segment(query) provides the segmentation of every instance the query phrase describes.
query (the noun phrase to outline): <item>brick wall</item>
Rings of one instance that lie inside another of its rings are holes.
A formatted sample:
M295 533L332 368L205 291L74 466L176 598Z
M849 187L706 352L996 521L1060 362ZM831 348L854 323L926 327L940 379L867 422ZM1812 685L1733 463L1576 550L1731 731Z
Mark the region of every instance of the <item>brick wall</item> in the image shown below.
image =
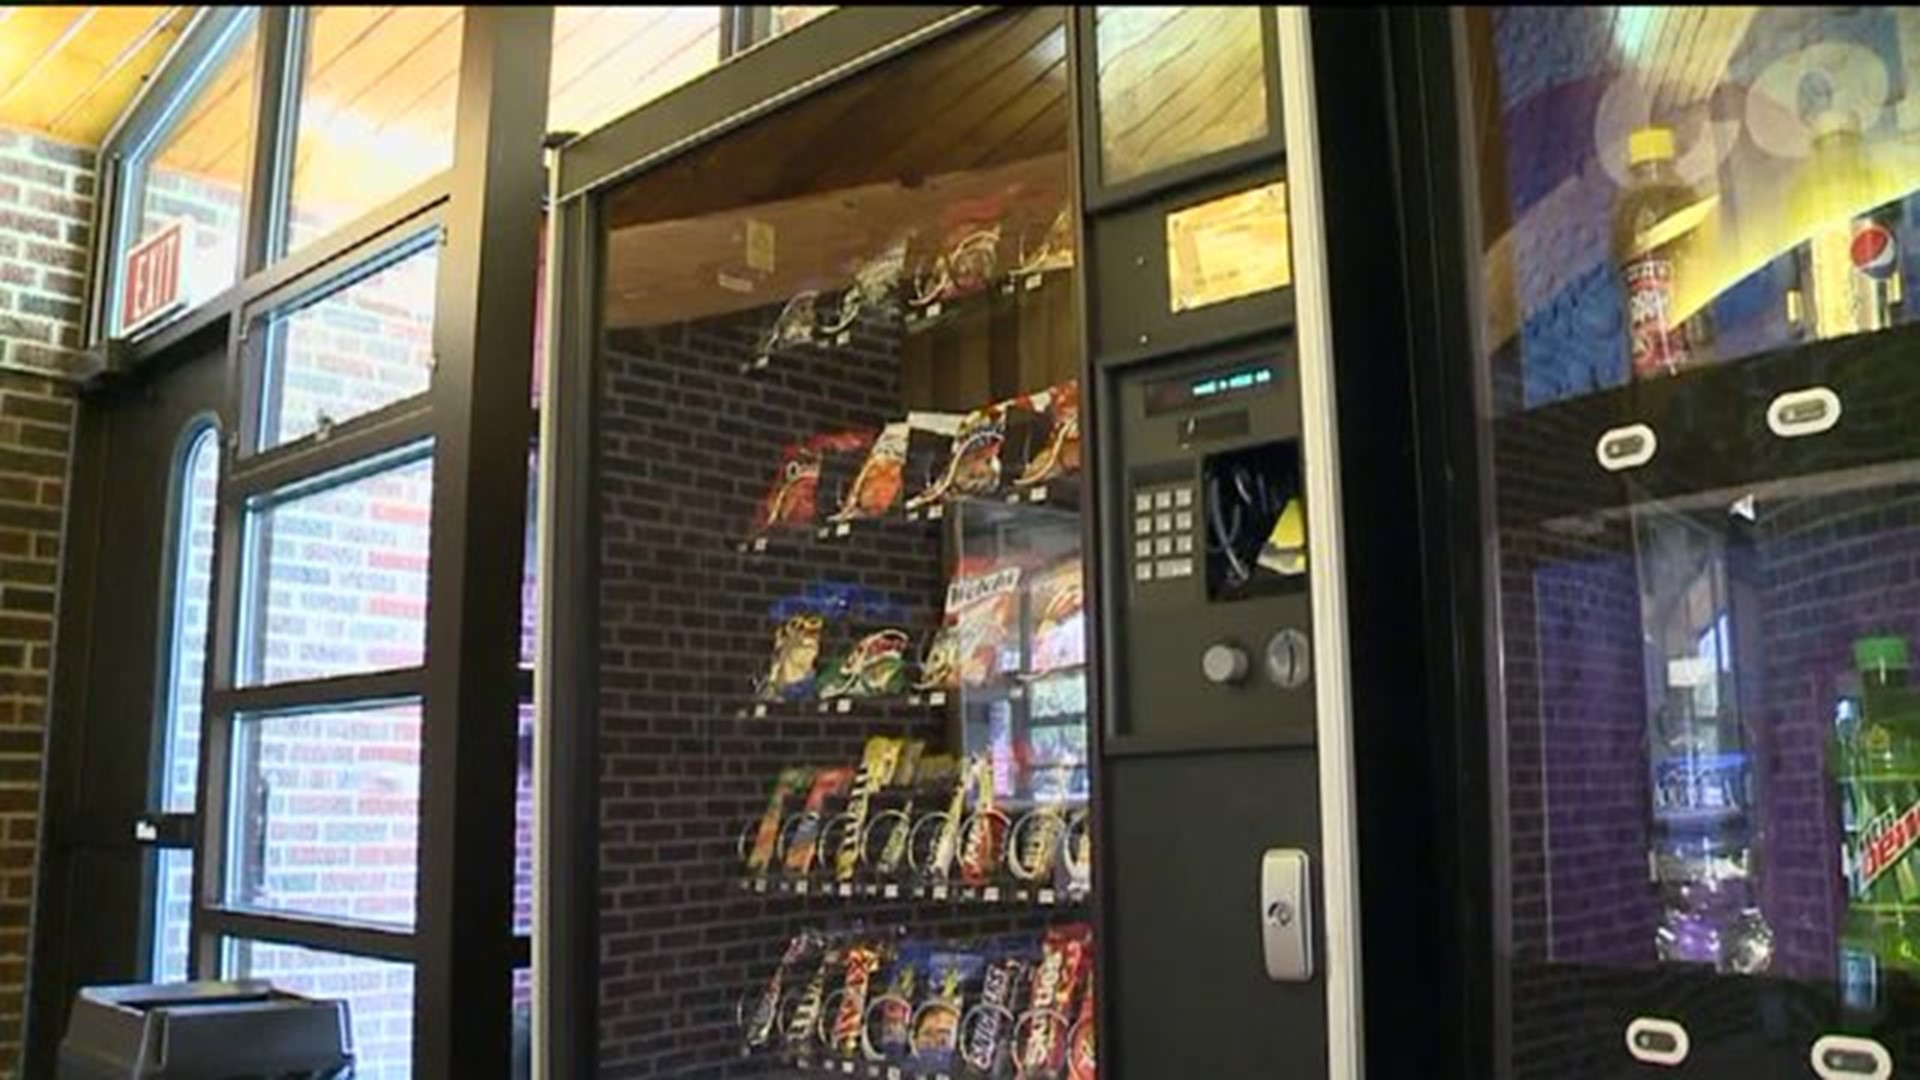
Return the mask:
M75 400L65 378L85 369L80 352L94 178L92 152L24 133L0 128L0 1073L11 1069L20 1051L25 970L34 876L55 598Z
M739 716L771 654L771 605L828 581L881 591L904 608L916 634L937 624L955 548L942 529L899 522L856 528L846 540L775 537L767 554L738 553L786 445L821 432L877 428L911 409L954 409L1015 394L1020 372L1044 371L1054 343L1020 330L1042 312L1067 317L1068 283L1058 278L1041 292L999 300L975 322L918 336L864 323L848 346L783 354L765 372L743 373L779 304L687 324L611 332L603 350L599 447L601 744L601 1063L606 1076L758 1076L765 1063L740 1060L735 1009L742 993L767 976L787 939L802 926L902 923L939 936L1032 929L1045 919L1032 910L852 905L845 901L748 896L738 890L737 830L759 813L781 767L852 765L872 735L910 735L953 753L948 712L869 702L844 717L776 707L765 717ZM831 472L821 485L821 506L836 505Z

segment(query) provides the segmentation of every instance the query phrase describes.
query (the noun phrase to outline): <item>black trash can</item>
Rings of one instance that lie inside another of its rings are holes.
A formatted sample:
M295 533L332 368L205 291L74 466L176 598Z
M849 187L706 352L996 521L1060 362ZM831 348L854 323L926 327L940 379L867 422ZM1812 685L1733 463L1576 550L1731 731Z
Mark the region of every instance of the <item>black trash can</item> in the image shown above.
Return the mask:
M270 982L253 980L85 988L77 995L60 1050L58 1080L339 1080L353 1075L350 1012L346 1002L312 999L278 990Z

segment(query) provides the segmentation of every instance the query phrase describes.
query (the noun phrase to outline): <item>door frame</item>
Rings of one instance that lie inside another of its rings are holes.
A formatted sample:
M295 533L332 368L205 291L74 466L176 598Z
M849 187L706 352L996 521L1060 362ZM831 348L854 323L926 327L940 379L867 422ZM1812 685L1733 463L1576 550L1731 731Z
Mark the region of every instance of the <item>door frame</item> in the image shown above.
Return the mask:
M157 621L148 659L153 665L143 738L111 738L105 744L113 759L145 778L141 813L155 811L166 741L166 699L171 662L179 646L168 618L179 596L173 572L179 561L179 516L182 510L181 470L192 441L181 437L212 419L223 467L233 420L230 398L231 360L220 334L203 332L182 337L138 374L83 387L76 396L74 436L68 474L69 505L63 530L54 643L55 661L46 713L46 761L41 802L41 840L36 866L22 1049L29 1075L52 1071L55 1034L63 1029L70 998L79 989L62 944L71 938L69 911L79 899L65 870L74 851L84 847L127 848L135 852L181 847L178 843L136 843L131 821L103 821L89 816L81 799L88 749L98 747L100 719L90 704L96 655L95 625L114 608L130 603L149 608ZM152 595L141 598L100 595L95 572L112 556L102 509L116 501L116 478L110 474L114 413L199 364L215 369L204 375L220 387L209 404L188 410L167 440L165 491L159 494L161 539ZM155 864L143 857L139 895L124 901L137 908L135 933L127 942L129 969L141 979L151 977ZM210 615L219 557L216 545L207 601ZM206 654L211 654L212 628L209 617Z

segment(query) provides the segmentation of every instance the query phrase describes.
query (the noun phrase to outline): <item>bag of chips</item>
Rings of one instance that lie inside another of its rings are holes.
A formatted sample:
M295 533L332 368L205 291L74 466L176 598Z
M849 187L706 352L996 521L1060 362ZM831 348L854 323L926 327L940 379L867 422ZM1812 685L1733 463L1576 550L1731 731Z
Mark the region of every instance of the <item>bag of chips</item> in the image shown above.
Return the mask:
M1031 575L1028 588L1028 607L1030 624L1028 669L1034 676L1085 664L1085 604L1082 561L1076 556Z

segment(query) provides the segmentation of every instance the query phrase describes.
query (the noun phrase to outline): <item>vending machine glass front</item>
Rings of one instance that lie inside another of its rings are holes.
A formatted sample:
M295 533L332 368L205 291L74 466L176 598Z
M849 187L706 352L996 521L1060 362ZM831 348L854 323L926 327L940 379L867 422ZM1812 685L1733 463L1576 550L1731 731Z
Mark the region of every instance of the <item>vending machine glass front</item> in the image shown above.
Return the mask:
M1498 967L1499 1076L1732 1075L1866 1077L1920 1073L1920 508L1920 305L1907 302L1920 269L1920 10L1869 7L1473 8L1456 16L1469 132L1466 185L1477 266L1478 399L1486 474Z

